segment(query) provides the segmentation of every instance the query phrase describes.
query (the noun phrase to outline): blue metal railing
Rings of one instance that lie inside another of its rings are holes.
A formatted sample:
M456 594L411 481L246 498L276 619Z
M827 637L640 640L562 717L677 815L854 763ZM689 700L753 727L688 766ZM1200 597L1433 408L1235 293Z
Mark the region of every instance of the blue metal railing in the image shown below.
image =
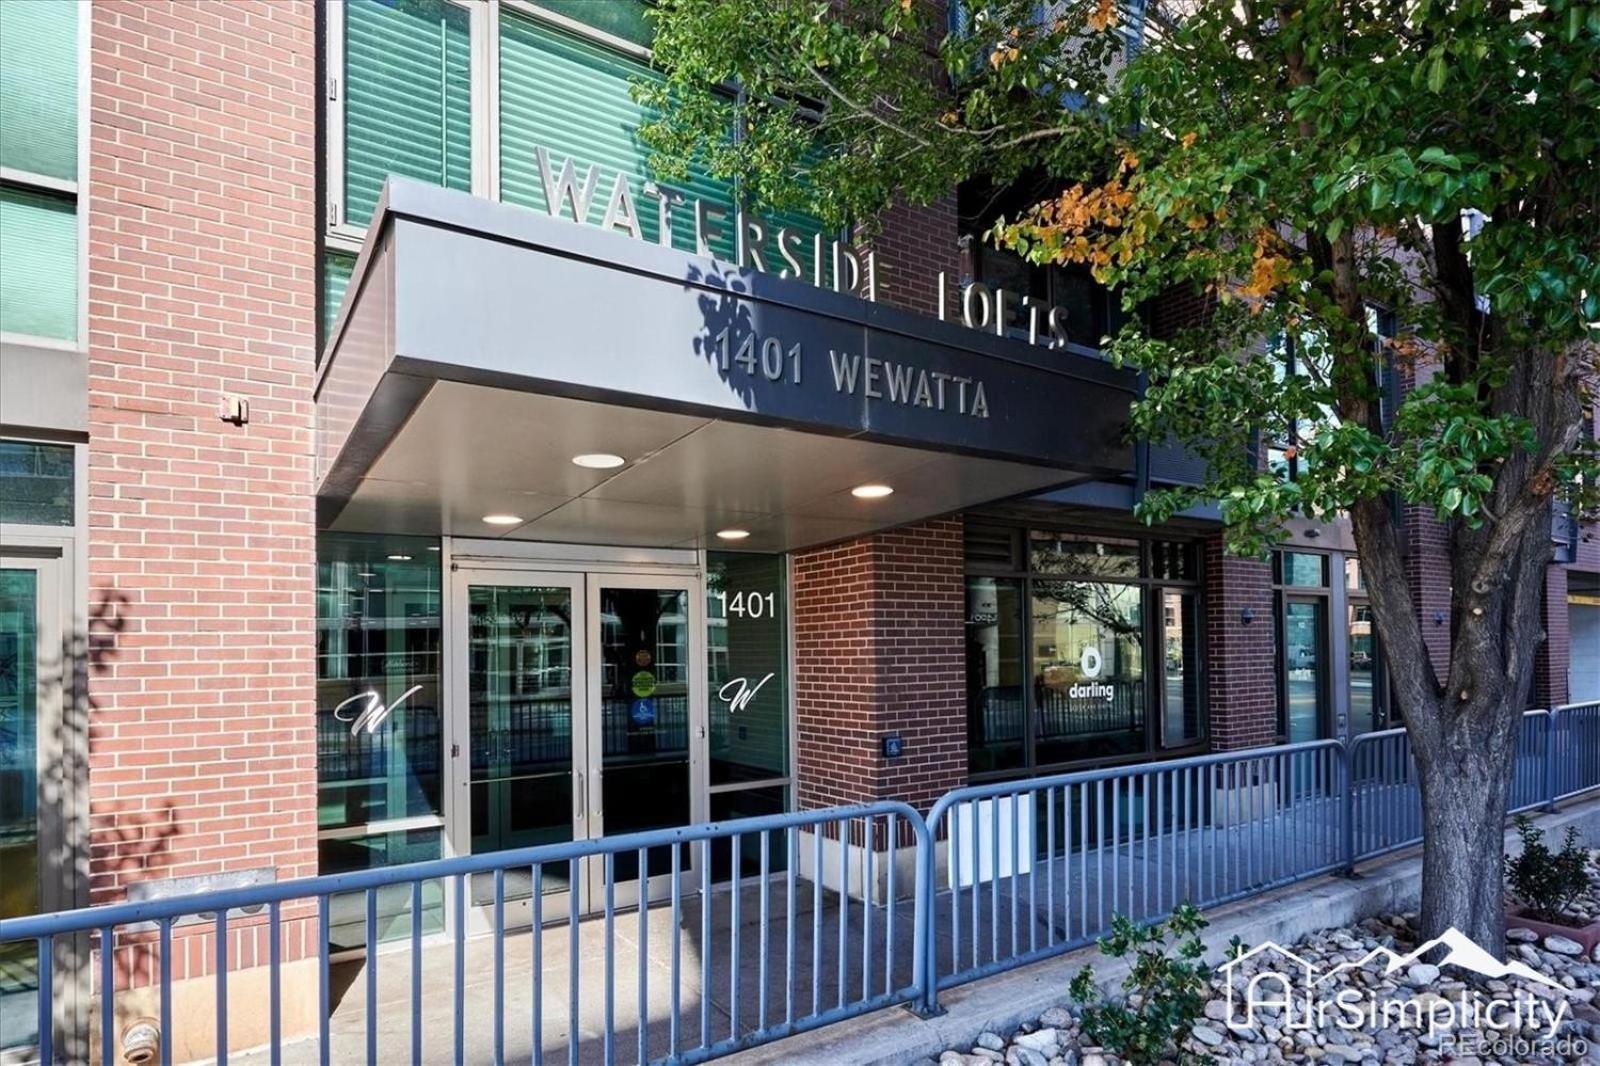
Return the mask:
M936 991L1077 948L1108 932L1114 913L1151 921L1170 913L1179 902L1214 905L1343 867L1340 794L1344 787L1343 745L1329 740L957 789L936 802L927 818L949 892L929 908L931 956L924 998L933 1003ZM939 928L948 930L949 950L939 950Z
M600 1049L608 1064L620 1054L619 1034L633 1024L638 1061L697 1062L920 997L924 949L922 908L930 897L921 862L910 871L912 911L896 926L897 869L891 860L879 877L875 852L891 843L919 855L927 852L927 824L905 803L887 802L666 829L0 921L0 942L33 941L38 956L38 1046L41 1062L57 1062L53 1030L56 988L52 962L56 938L97 934L101 1061L114 1063L114 953L158 947L162 1064L173 1062L173 926L186 919L179 932L211 943L210 971L215 985L215 1057L228 1061L229 945L248 926L261 926L264 906L268 944L268 1054L276 1064L285 1045L281 1028L283 924L313 915L320 932L318 1056L328 1064L335 1050L328 941L333 900L356 893L364 899L366 923L364 1058L369 1063L398 1058L391 1048L380 1057L379 980L389 953L378 950L376 893L387 886L411 886L409 1054L413 1062L483 1058L484 1021L496 1063L507 1058L506 953L509 875L523 877L546 917L526 924L533 980L546 978L547 883L565 886L567 1041L565 1060L578 1063L586 1015L600 999ZM467 929L467 879L486 875L493 878L493 899L485 917L493 935L490 1010L467 1025L467 936L453 936L453 1012L448 1047L425 1046L421 885L437 879L452 885L455 930ZM619 927L630 916L636 943L637 1002L618 1003ZM524 1030L533 1038L517 1057L543 1062L547 1009L536 989ZM618 905L619 891L645 891L657 885L652 906ZM724 845L730 865L728 881L715 886L711 872ZM746 894L761 917L752 934L740 920ZM649 936L652 911L665 911L664 939ZM712 1011L713 981L728 988L725 1010ZM651 971L659 973L668 1004L650 998ZM580 939L598 923L604 929L597 953ZM755 872L745 871L745 841L755 839ZM698 977L699 1003L684 1004L682 994ZM799 887L801 868L810 870L810 892ZM159 934L154 946L147 932L152 922Z
M174 965L214 983L216 1060L229 1056L229 973L266 964L267 1055L276 1064L284 1052L284 948L305 942L318 974L317 1054L388 1062L408 1039L412 1061L525 1058L578 1060L594 1044L605 1061L696 1062L898 1004L933 1012L944 989L1081 947L1109 930L1113 914L1158 921L1182 901L1209 907L1323 874L1409 846L1422 838L1417 778L1405 732L1391 729L1343 743L1329 740L968 787L943 795L925 818L903 803L885 802L659 830L0 921L0 946L20 941L34 948L41 1061L54 1062L61 944L76 939L97 951L101 1057L113 1062L119 968L158 987L162 1063L174 1055ZM1600 786L1600 701L1524 715L1507 812L1537 808ZM337 1001L329 943L336 907L364 932L360 1013ZM444 1026L426 1027L425 953L446 973L453 1000ZM424 930L424 886L446 886L452 936ZM409 1033L380 1025L380 982L400 982ZM389 901L410 891L409 917L385 912L409 936L390 943L379 936L379 892ZM525 949L531 991L524 1008L513 1005L505 975ZM492 937L468 937L476 922Z

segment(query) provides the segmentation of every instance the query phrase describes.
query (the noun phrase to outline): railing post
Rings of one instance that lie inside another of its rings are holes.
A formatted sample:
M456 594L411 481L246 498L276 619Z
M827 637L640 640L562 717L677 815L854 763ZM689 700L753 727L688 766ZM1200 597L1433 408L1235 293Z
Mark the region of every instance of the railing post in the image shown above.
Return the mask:
M1338 744L1339 780L1341 816L1341 843L1343 863L1342 874L1346 876L1354 876L1355 854L1355 806L1352 751L1355 741L1346 739Z
M1545 735L1541 776L1544 803L1543 810L1552 813L1557 810L1556 798L1558 789L1557 774L1558 745L1557 736L1560 708L1552 706L1547 713L1547 722Z
M913 923L916 930L913 948L913 980L921 991L915 1008L922 1017L929 1017L942 1013L938 1003L936 948L936 908L934 899L936 854L933 823L919 814L911 826L916 842L916 873L914 881L914 900ZM936 801L930 816L939 807Z

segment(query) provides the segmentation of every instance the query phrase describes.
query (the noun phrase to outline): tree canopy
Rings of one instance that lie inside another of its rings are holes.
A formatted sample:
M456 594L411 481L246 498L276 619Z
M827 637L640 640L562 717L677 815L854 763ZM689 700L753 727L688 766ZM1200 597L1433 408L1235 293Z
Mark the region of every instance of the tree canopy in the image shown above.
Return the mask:
M1084 264L1133 311L1171 290L1204 293L1211 312L1171 335L1154 336L1138 315L1102 347L1149 382L1131 414L1132 431L1152 439L1178 438L1208 461L1205 485L1150 493L1139 511L1154 523L1197 501L1218 501L1233 550L1262 554L1294 519L1349 517L1371 591L1376 626L1423 777L1430 836L1453 853L1424 863L1424 923L1492 934L1500 922L1498 874L1465 865L1496 853L1515 730L1530 689L1554 502L1591 517L1600 503L1600 463L1586 425L1600 336L1600 4L1391 0L1130 4L979 0L947 8L921 0L661 0L654 53L665 80L636 90L657 116L643 132L668 175L695 160L735 180L755 202L866 225L896 201L931 202L963 184L1044 189L1031 207L995 221L984 237L1039 263ZM1407 576L1401 505L1431 511L1449 530L1450 662L1433 663ZM1468 784L1452 798L1441 791L1447 773Z

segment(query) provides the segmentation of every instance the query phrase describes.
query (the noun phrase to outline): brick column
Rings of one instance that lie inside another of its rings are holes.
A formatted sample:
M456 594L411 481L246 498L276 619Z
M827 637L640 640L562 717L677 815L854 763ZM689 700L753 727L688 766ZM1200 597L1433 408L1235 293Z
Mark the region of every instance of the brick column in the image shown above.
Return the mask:
M931 316L937 314L938 274L944 271L953 299L960 268L959 237L956 196L952 194L928 205L897 204L883 215L879 231L870 239L869 245L877 258L878 302Z
M794 578L797 807L814 808L886 798L902 799L924 810L940 795L966 781L963 542L960 518L938 519L794 556ZM903 737L905 754L891 760L882 756L882 738L892 733Z
M90 885L94 903L119 899L132 882L254 869L284 880L316 871L316 756L314 722L315 545L312 472L315 217L314 4L123 2L93 3L88 177L89 447L90 719ZM211 980L183 981L209 971L213 956L198 950L175 951L175 1017L202 1010ZM236 1046L264 1040L264 970L232 989ZM231 932L235 968L265 958L265 925L241 921ZM315 997L288 991L301 978L285 970L284 1031L303 1030L315 1017ZM314 926L285 909L284 959L314 952ZM134 946L118 952L118 987L149 980ZM250 423L236 427L218 418L224 393L249 400ZM130 993L118 1017L154 1012L154 1000ZM173 1048L178 1057L210 1054L192 1033Z
M1221 534L1209 538L1204 545L1208 697L1210 742L1215 751L1235 750L1273 744L1277 733L1278 705L1274 608L1270 564L1261 561L1230 556L1224 552ZM1241 620L1246 610L1252 613L1250 622Z
M1552 565L1547 569L1542 602L1542 620L1545 637L1536 652L1533 686L1528 699L1531 708L1549 708L1569 701L1569 672L1571 652L1569 627L1568 572L1564 566Z

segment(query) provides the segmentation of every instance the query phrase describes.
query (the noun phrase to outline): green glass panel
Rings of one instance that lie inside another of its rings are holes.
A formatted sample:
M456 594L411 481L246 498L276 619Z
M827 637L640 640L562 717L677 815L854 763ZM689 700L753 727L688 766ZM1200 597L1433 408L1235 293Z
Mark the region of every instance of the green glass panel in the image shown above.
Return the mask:
M648 151L636 132L651 114L629 96L632 81L657 77L643 63L504 8L500 25L500 178L502 200L544 211L549 208L535 149L547 150L552 182L559 177L563 164L571 160L580 187L591 164L600 169L585 220L598 225L604 217L618 174L623 175L634 202L643 239L659 240L658 200L644 195L644 184L656 179L648 163ZM672 184L672 190L727 214L713 223L722 233L709 242L717 259L733 258L734 202L732 186L696 169L687 182ZM694 218L689 203L671 210L672 244L681 250L695 251ZM561 201L561 217L572 218L571 202Z
M0 441L0 522L54 526L71 526L74 522L74 457L72 446L21 441Z
M323 533L318 538L317 634L318 823L323 828L363 825L394 819L441 814L442 746L439 687L441 624L440 564L436 541L421 538Z
M1326 556L1310 553L1284 552L1280 554L1280 583L1286 586L1305 587L1322 587L1327 585Z
M32 0L0 3L0 166L74 181L77 176L78 132L77 38L79 12L88 10L76 0Z
M325 342L330 339L356 262L356 257L345 253L329 251L323 255L323 281L322 304L323 337Z
M76 339L78 314L77 221L74 198L0 185L0 245L6 253L0 256L0 332L12 333L71 341Z
M31 569L0 569L0 920L28 915L39 911L38 712L38 602L37 573ZM38 954L32 942L0 943L0 1015L11 1023L0 1027L0 1049L30 1046L36 1041L36 999L38 988Z
M384 179L393 173L465 191L471 188L470 14L463 8L440 0L351 0L346 4L345 45L345 222L363 226L371 219Z
M707 595L710 731L710 778L713 785L784 777L788 772L788 667L786 570L783 556L714 552L707 555Z
M538 7L613 36L647 48L653 43L654 25L645 17L646 6L641 0L535 0Z

